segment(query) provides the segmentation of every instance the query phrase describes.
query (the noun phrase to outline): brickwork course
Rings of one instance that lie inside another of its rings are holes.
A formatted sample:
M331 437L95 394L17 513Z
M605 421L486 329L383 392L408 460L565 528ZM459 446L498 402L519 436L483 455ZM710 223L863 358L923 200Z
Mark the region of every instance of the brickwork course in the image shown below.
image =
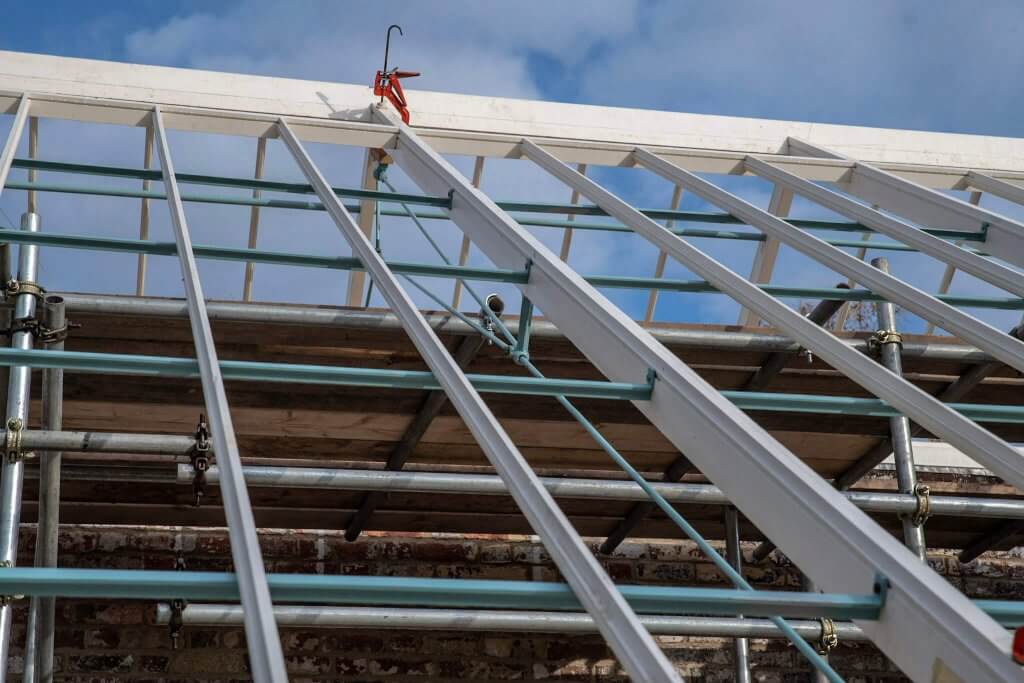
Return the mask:
M281 632L292 681L482 681L537 680L612 681L628 680L599 636L577 635L389 630L285 628ZM114 681L248 681L244 634L240 628L186 627L178 650L172 649L167 626L156 624L154 602L59 600L55 680L78 683ZM368 533L352 544L338 532L264 530L260 537L268 571L310 573L552 581L560 578L543 548L530 537ZM62 566L172 570L179 553L193 570L231 570L227 534L217 528L63 527L60 537ZM713 586L725 585L720 575L689 541L628 541L602 562L618 583ZM1024 559L1013 553L991 553L962 566L952 552L932 552L930 566L967 594L978 598L1024 598ZM687 681L732 681L734 676L729 638L658 636L658 640ZM755 681L812 681L808 663L782 640L751 640L751 666ZM897 681L905 679L871 644L843 643L829 655L834 666L849 681ZM777 552L760 564L746 566L743 574L759 588L800 590L801 574ZM19 601L13 637L16 649L10 680L20 680L26 601ZM30 563L34 528L22 533L21 563ZM744 543L744 553L748 560L755 544Z

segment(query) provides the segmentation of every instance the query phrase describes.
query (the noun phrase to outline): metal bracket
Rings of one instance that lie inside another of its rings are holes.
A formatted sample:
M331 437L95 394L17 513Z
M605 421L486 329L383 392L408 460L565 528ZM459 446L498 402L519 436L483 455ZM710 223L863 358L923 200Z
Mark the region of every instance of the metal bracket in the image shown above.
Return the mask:
M875 332L868 340L868 348L873 353L878 353L883 345L888 344L899 344L902 348L903 342L903 337L899 332L881 329Z
M911 521L913 525L919 527L923 525L931 515L930 504L930 487L923 484L918 484L915 488L913 492L916 498L916 507L911 516Z
M10 605L15 601L24 599L24 595L4 595L0 597L0 605ZM13 562L8 560L0 560L0 569L11 568L15 566Z
M8 462L14 463L23 460L33 458L35 454L32 452L24 452L22 449L22 439L24 423L20 418L12 417L7 420L4 442L4 453Z
M210 466L210 431L204 415L200 414L195 435L195 444L189 455L193 471L193 481L194 507L199 507L202 499L206 494L206 473Z
M839 645L839 641L833 620L828 618L820 618L821 632L818 640L816 649L819 654L825 656Z
M22 281L12 278L5 284L4 291L4 297L9 299L22 294L30 294L42 300L47 290L37 283L30 281Z
M171 614L168 624L172 647L175 650L179 649L179 643L184 624L183 617L183 611L187 603L184 599L175 599L170 602ZM176 554L175 563L175 571L185 571L187 567L183 556L180 551Z

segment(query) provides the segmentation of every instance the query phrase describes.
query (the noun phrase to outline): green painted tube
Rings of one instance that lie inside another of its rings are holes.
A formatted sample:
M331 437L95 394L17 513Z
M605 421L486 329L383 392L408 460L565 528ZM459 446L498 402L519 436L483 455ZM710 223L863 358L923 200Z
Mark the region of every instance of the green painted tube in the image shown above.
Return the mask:
M12 167L35 170L162 181L161 171L156 170L15 158ZM179 173L176 177L179 183L262 190L298 194L314 194L309 184L200 174ZM450 198L341 187L334 187L336 194L343 197L448 208L450 204ZM98 188L87 188L40 183L27 183L9 180L6 187L14 189L159 199L166 198L162 193ZM608 216L598 206L504 201L497 201L498 206L509 212ZM725 213L654 209L639 209L651 219L703 223L742 224L741 220ZM323 210L319 203L201 195L182 196L186 201L314 210ZM788 218L791 224L806 229L852 232L873 232L857 222ZM547 221L527 221L523 224L564 228L630 230L624 226L600 227L596 224ZM931 234L949 239L984 241L984 233L939 229L926 229ZM447 218L445 214L416 214L423 218ZM384 215L405 215L397 211Z
M0 229L0 241L12 243L28 243L52 247L171 256L177 254L174 243L112 238L103 238L57 233L43 233ZM205 259L262 263L343 270L362 270L359 260L350 257L331 257L214 246L194 245L194 254ZM389 265L394 272L402 274L524 284L528 281L527 271L522 271L389 261ZM585 276L586 280L596 287L623 289L650 289L690 293L718 293L717 289L705 281L688 281L671 279L612 276ZM757 285L767 292L779 298L807 299L831 299L849 301L885 301L882 297L861 289L817 288L802 288L771 285ZM1024 299L949 295L936 295L940 300L955 306L1003 310L1024 310Z
M220 366L224 378L230 380L351 386L417 390L436 390L442 387L430 372L299 364L222 360ZM68 371L190 378L199 376L197 361L189 358L49 350L0 348L0 365L40 368L62 368ZM645 400L650 397L651 385L645 384L569 379L545 379L517 376L466 374L471 383L479 392L547 396L566 395L607 400Z
M439 390L440 385L430 372L314 365L221 360L221 369L225 379L243 381L285 382L417 390ZM40 368L62 368L68 371L189 378L198 376L197 362L189 358L65 351L0 348L0 365ZM640 401L650 399L651 385L586 380L468 374L469 381L481 392L547 396L567 396L599 399ZM722 391L724 396L744 410L891 417L900 413L880 399L854 397L760 392ZM950 403L950 407L979 422L1024 424L1024 406L988 404Z
M578 611L583 609L567 583L525 581L362 576L321 574L267 574L267 579L273 601L313 604L382 605L397 606ZM8 594L86 598L237 601L239 597L236 575L224 572L15 567L0 573L0 589ZM834 619L877 619L883 606L880 596L872 594L797 593L790 591L739 591L721 588L631 585L616 586L637 612L648 614L698 614L761 616L827 617Z

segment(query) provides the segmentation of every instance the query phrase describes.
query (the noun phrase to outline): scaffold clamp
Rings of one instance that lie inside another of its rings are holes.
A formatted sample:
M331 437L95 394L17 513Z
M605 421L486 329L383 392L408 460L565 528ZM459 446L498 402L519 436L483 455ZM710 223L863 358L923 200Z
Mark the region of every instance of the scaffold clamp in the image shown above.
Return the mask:
M930 487L923 484L918 484L913 491L916 498L916 507L911 517L911 523L916 527L922 526L928 519L931 515L930 502Z
M30 294L40 299L46 294L46 289L37 283L30 281L22 281L12 278L5 283L4 292L4 297L9 299L22 294Z
M210 431L204 415L200 414L195 435L195 444L189 455L193 472L193 481L194 507L199 507L202 499L206 493L206 473L210 466Z
M828 618L820 618L821 632L817 644L817 650L818 654L825 656L833 649L837 647L839 643L838 635L833 620Z

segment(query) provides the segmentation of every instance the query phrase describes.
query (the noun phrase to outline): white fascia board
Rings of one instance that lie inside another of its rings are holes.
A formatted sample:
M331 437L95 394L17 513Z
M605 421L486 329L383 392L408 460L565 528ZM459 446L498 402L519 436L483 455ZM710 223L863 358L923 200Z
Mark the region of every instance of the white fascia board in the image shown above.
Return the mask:
M582 163L629 164L629 152L636 146L654 147L671 158L673 149L693 158L694 170L742 172L742 155L786 153L786 138L795 137L903 174L898 165L940 167L938 177L927 174L929 185L952 187L963 183L963 169L972 168L1002 176L1004 172L1024 172L1024 139L862 127L582 105L408 90L413 122L440 152L514 156L514 141L526 137L566 141L564 146L545 143L545 148L563 160ZM9 109L15 93L29 92L39 97L46 116L45 101L51 97L101 99L162 105L169 126L175 126L174 107L184 107L267 115L267 132L276 116L359 122L368 121L367 106L376 100L367 86L132 64L5 51L0 51L0 99L0 108ZM234 133L261 134L237 129Z

